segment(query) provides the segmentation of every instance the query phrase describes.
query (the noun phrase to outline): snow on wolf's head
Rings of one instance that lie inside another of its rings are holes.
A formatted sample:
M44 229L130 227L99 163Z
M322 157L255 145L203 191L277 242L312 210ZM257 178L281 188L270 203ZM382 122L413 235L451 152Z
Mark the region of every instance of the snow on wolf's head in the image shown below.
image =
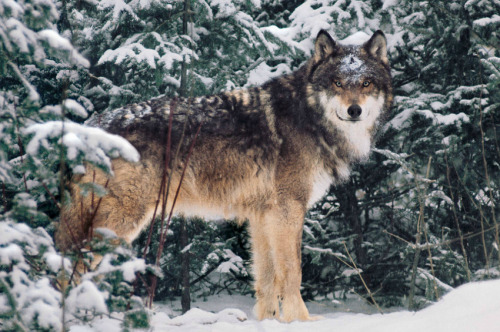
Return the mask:
M381 120L391 107L393 98L390 70L387 54L386 39L382 31L376 31L367 42L361 45L343 45L335 42L329 34L322 30L316 38L314 54L309 64L309 68L307 93L309 106L321 112L329 125L341 130L356 151L355 156L361 160L368 156L372 137Z

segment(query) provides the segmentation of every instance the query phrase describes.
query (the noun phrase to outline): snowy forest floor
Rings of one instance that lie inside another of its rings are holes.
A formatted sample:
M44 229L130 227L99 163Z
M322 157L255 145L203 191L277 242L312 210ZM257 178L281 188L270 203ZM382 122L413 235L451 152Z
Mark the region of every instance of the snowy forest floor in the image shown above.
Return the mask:
M165 331L186 332L190 331L253 332L309 331L320 332L324 331L347 332L367 331L374 332L449 332L500 332L500 280L466 284L447 294L438 302L416 313L403 310L395 311L386 308L383 314L378 313L376 309L356 300L345 303L336 304L323 302L306 303L312 315L321 315L325 319L309 322L294 322L287 324L272 320L257 321L252 312L254 299L248 296L234 295L211 296L204 301L192 302L192 309L183 315L178 315L180 302L157 303L151 314L151 327L148 331L161 332ZM72 326L70 332L104 331L109 332L122 331L119 317L109 318L96 319L92 324L84 326Z

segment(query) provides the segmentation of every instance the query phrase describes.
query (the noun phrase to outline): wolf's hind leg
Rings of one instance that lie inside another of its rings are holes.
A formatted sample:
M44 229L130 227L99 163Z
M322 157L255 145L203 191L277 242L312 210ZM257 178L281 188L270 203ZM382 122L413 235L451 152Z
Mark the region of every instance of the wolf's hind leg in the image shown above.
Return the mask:
M106 228L111 230L119 237L129 243L133 241L147 223L154 205L155 196L153 192L158 190L158 181L156 174L152 174L152 168L139 163L133 164L120 159L114 159L113 164L114 177L109 177L100 170L89 167L86 174L78 181L79 184L90 183L98 184L107 190L107 194L100 198L97 194L82 195L80 185L72 184L72 200L67 206L63 207L59 226L56 235L56 243L60 250L73 250L90 249L87 242L92 238L98 236L94 230L98 228ZM96 257L96 261L91 265L96 266L100 258Z

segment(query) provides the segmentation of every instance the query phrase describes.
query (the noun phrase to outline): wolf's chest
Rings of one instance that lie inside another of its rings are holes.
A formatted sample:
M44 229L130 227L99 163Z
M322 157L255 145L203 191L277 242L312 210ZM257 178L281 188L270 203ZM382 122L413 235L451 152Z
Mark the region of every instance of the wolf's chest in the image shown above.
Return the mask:
M330 172L328 172L323 168L318 170L313 174L312 179L312 189L308 203L308 207L311 207L325 195L332 184L335 181Z

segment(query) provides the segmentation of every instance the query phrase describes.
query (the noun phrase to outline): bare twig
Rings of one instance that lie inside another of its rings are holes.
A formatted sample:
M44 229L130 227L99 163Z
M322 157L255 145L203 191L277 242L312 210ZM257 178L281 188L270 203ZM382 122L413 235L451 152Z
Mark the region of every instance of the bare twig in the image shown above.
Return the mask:
M412 266L412 273L410 285L410 291L408 299L408 308L411 309L413 308L413 300L415 292L416 280L417 271L419 258L421 251L420 243L422 234L422 229L426 228L424 217L425 209L426 193L428 186L428 182L425 183L424 189L420 189L420 184L417 176L414 176L416 188L418 192L419 208L419 213L417 223L417 231L415 244L416 248L414 259ZM430 167L432 159L432 157L429 157L426 174L426 179L428 179L430 171ZM434 280L434 285L437 296L437 287ZM435 279L435 275L433 274L433 275ZM430 250L429 253L430 256Z
M168 217L166 228L163 232L166 235L168 231L169 226L171 217L172 217L174 208L179 194L180 193L181 185L183 181L189 160L191 156L194 146L195 143L200 131L203 123L200 123L200 124L189 149L186 159L179 182L170 211ZM164 242L161 242L160 245L159 252L159 256L158 254L157 259L158 263L162 252Z
M471 281L471 274L468 263L468 257L466 252L463 238L462 233L459 222L455 206L455 199L452 186L451 187L450 174L450 170L447 156L445 153L446 171L446 175L452 201L452 210L455 222L459 236L461 249L463 254L465 267L467 275L468 281ZM486 247L484 237L484 232L483 233L483 245L485 252L485 256L488 267L489 265L486 251ZM484 228L483 219L481 215L481 229L484 231Z
M190 146L188 152L179 181L177 188L165 225L165 229L163 229L163 222L165 219L165 212L166 208L162 208L162 226L160 229L161 234L160 239L159 247L157 251L156 260L155 264L159 267L160 260L163 250L166 237L168 233L169 228L171 219L173 215L173 211L180 192L181 187L190 158L195 144L198 136L201 130L203 123L200 124L194 136ZM154 293L156 288L157 282L157 278L158 277L154 276L152 282L151 288L152 292L148 301L148 304L151 308L154 297ZM166 205L166 199L165 202Z
M165 219L165 208L168 197L170 182L172 177L170 173L169 180L169 185L165 188L167 180L167 171L170 163L171 151L171 139L173 119L173 114L176 108L176 101L173 99L170 103L169 123L167 135L167 140L165 148L165 153L164 168L162 176L162 182L160 187L159 194L155 208L155 210L149 232L146 247L144 253L146 253L146 249L149 245L151 240L152 231L156 217L156 213L159 202L159 197L162 197L161 223L160 228L160 244L164 240L162 231L164 227ZM157 277L153 275L151 283L151 291L149 294L148 303L148 307L151 308L154 299L154 295L157 283ZM155 264L159 267L159 262L158 253L161 249L158 249ZM180 141L179 145L183 143Z
M167 136L167 140L165 148L165 153L164 168L160 188L158 194L152 219L149 230L148 235L143 254L143 258L145 258L152 239L152 234L156 218L157 210L159 203L160 197L163 197L162 210L162 222L161 229L163 228L164 214L165 209L163 204L166 204L166 200L168 197L168 186L166 192L165 189L167 178L167 174L168 166L170 162L171 150L171 138L173 118L174 113L176 110L176 100L174 99L170 101L169 116L169 120ZM169 185L170 181L171 177L169 177ZM183 143L181 141L179 144Z
M378 311L382 314L383 314L383 312L378 304L375 300L371 291L367 285L364 279L361 274L359 269L354 261L351 256L347 247L346 243L344 242L343 244L345 248L347 254L350 259L351 262L354 267L355 270L358 274L361 280L371 299L373 303L376 307Z
M433 244L428 243L424 244L416 245L396 235L385 230L383 232L400 240L406 243L413 249L415 249L420 248L421 250L429 248L438 248L461 240L461 237L448 240ZM474 237L482 235L484 233L495 230L495 228L500 226L500 225L494 225L481 231L472 233L468 233L462 236L463 239L467 239L474 238Z
M41 181L41 183L44 188L49 195L54 204L60 209L61 207L59 203L54 196L50 191L49 189L43 181Z

